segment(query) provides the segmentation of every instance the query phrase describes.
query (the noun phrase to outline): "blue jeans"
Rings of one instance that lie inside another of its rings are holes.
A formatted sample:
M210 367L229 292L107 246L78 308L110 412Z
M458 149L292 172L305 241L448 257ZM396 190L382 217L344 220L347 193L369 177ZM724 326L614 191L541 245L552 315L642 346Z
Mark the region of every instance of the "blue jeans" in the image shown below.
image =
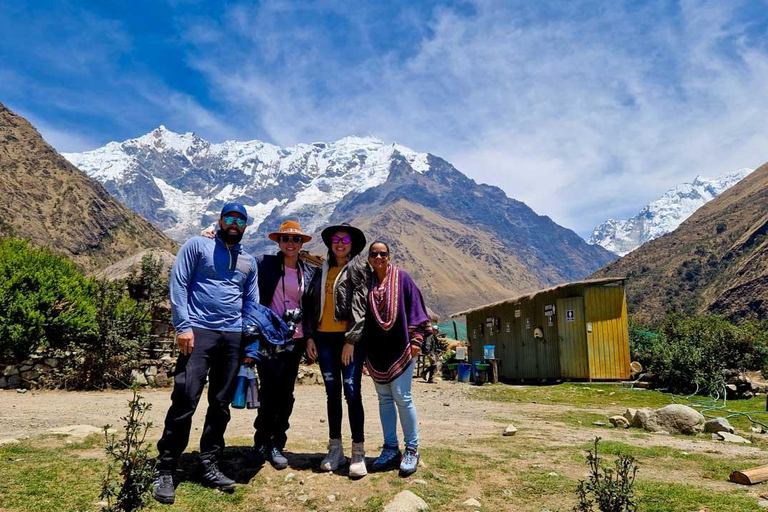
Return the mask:
M415 358L403 374L388 384L381 384L374 381L379 401L379 409L383 432L385 445L389 447L398 447L397 428L397 418L399 412L400 422L403 430L405 447L416 449L419 445L417 416L411 393L412 378L416 359Z
M327 410L330 439L341 439L341 426L343 413L341 399L342 387L347 404L352 441L356 443L364 443L364 413L361 394L362 371L365 357L362 341L356 342L352 363L345 366L340 359L345 341L345 333L330 333L316 332L314 339L318 354L318 361L325 385L327 398Z

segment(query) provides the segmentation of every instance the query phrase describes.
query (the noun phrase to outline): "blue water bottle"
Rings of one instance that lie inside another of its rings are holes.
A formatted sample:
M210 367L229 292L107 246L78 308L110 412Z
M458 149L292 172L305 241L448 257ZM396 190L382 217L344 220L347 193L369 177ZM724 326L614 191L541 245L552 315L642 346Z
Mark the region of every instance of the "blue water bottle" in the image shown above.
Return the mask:
M241 365L238 372L236 390L231 404L233 408L244 409L246 405L246 399L247 389L249 384L247 370L245 365Z

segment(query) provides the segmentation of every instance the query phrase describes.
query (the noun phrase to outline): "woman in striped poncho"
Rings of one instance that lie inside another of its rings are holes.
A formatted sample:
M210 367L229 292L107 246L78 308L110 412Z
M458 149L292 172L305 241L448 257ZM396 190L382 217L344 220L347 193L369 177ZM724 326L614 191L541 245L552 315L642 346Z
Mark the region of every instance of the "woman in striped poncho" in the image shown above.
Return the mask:
M431 328L429 316L420 291L408 274L391 264L389 247L385 242L377 241L370 245L368 260L373 270L368 283L368 297L365 324L362 338L366 340L367 352L366 363L370 374L374 381L378 396L380 416L384 435L384 450L372 465L375 470L383 470L400 462L400 473L406 476L415 472L419 461L417 417L411 394L411 385L414 368L424 337ZM401 456L397 435L397 422L398 412L404 435L405 454Z

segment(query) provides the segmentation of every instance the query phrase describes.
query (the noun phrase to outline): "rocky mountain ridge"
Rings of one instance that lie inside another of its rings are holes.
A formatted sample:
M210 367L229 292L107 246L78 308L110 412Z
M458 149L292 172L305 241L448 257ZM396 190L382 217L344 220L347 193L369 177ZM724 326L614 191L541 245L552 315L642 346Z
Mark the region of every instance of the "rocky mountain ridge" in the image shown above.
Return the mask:
M165 233L181 242L215 221L222 205L230 200L245 203L251 218L244 243L253 253L271 252L277 248L265 236L287 218L298 219L305 231L316 235L328 223L357 222L371 235L379 235L396 245L408 238L409 251L420 256L401 262L406 270L431 282L435 292L430 296L435 309L444 315L452 304L477 305L476 300L494 300L549 285L582 278L616 257L601 247L587 245L577 234L537 214L522 202L508 198L500 188L476 183L440 157L370 138L347 137L336 142L301 144L286 149L258 141L211 144L190 133L178 135L162 127L146 135L85 153L65 155L79 168L104 184L113 195L164 229ZM483 292L456 289L457 297L446 297L458 270L481 277ZM457 237L440 236L443 246L434 247L435 232L417 225L417 218ZM436 253L426 252L427 246L465 264L461 266L441 265ZM413 228L406 234L398 222L406 222ZM323 252L315 240L314 251Z
M768 311L768 201L768 164L765 164L695 212L674 231L649 242L595 273L594 277L622 274L628 276L627 295L629 312L639 321L651 324L659 324L667 312L676 311L691 314L707 312L721 314L733 320L766 318Z
M115 199L97 182L84 174L54 150L27 121L0 103L0 199L0 236L12 236L29 240L33 245L50 247L52 251L70 258L89 271L100 269L142 250L154 247L175 253L177 245L154 226Z
M746 168L723 174L715 178L705 178L698 176L691 182L681 184L665 193L661 198L646 205L637 215L626 220L609 219L594 229L588 243L599 245L620 256L624 256L647 242L674 231L680 224L702 206L749 175L754 170Z

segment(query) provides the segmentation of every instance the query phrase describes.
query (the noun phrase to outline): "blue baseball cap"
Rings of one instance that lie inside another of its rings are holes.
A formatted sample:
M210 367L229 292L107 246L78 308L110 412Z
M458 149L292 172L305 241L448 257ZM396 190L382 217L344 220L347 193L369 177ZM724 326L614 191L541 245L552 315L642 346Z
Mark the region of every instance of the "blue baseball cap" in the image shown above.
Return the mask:
M247 212L244 206L238 203L226 203L220 212L220 217L224 217L226 214L230 213L235 212L239 213L244 216L247 221L248 217Z

